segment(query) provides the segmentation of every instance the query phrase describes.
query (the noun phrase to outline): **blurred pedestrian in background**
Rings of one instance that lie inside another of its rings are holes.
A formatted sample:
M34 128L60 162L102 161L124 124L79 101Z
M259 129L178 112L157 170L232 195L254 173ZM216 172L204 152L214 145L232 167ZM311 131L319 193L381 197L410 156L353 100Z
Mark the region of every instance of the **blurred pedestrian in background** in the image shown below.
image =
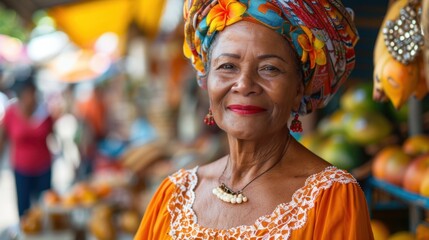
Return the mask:
M9 143L11 166L14 172L15 177L17 197L19 216L22 217L29 208L33 199L38 199L43 191L51 188L51 177L52 157L47 144L47 136L52 133L54 120L48 111L46 106L38 99L37 89L35 83L35 71L33 70L23 71L16 75L15 81L11 89L16 93L17 101L12 103L7 107L0 130L0 149L3 153L7 141Z
M98 152L97 145L104 140L107 134L107 109L104 100L104 90L102 85L95 85L97 86L90 85L89 89L86 89L84 92L76 102L76 114L79 124L79 129L75 140L79 148L79 151L81 155L81 161L77 171L77 179L80 180L86 179L94 169L94 162Z

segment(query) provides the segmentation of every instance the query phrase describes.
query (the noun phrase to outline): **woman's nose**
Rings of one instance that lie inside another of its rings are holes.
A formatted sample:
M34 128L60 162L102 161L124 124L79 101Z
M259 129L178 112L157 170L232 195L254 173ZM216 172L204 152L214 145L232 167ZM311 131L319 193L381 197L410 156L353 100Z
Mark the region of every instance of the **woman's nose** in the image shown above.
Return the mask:
M253 94L258 94L260 93L262 89L260 85L258 84L257 79L257 74L250 71L241 71L240 74L234 84L232 88L233 92L241 94L245 96L247 96Z

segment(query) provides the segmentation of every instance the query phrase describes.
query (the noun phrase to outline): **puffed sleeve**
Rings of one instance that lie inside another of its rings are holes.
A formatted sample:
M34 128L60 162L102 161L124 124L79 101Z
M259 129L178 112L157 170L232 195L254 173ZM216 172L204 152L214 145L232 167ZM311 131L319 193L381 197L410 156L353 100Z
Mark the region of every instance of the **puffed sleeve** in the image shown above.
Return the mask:
M163 181L158 189L147 207L139 228L133 240L157 240L170 239L168 234L170 227L170 215L167 208L170 199L175 188L175 186L168 178Z
M314 239L331 239L354 240L370 240L374 239L370 223L370 219L366 202L363 192L359 186L355 183L349 183L345 184L336 182L330 188L323 191L316 202L314 214L315 214Z

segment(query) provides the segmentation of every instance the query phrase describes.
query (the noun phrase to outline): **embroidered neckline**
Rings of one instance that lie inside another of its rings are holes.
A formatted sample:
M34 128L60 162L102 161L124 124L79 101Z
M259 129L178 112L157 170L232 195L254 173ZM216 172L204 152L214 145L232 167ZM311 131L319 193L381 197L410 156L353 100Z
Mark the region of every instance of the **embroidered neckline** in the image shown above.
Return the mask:
M343 183L358 183L350 174L333 166L329 166L323 170L308 177L303 186L295 191L290 201L278 204L271 213L261 216L251 225L241 225L225 229L219 229L201 226L198 222L197 216L193 208L195 200L195 188L198 182L197 167L190 170L180 170L169 178L176 185L176 189L171 198L168 208L171 218L170 235L175 239L182 239L206 237L244 237L259 237L251 234L264 230L268 236L276 236L284 239L288 239L292 230L298 229L305 225L308 211L314 207L314 203L321 191L330 188L334 182ZM279 221L281 219L281 224L270 224L270 223Z

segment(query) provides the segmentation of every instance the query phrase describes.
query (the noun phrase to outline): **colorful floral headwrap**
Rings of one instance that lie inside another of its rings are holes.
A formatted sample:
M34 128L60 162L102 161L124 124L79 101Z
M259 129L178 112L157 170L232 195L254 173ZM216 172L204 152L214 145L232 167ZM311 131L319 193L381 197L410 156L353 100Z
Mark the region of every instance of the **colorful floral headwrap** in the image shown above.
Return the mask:
M217 33L226 27L239 21L248 21L261 24L282 35L290 44L300 58L304 76L304 96L299 111L300 115L309 113L315 109L325 106L332 96L343 82L347 79L355 65L355 54L354 47L358 39L358 34L349 11L342 5L340 0L185 0L184 8L185 32L184 52L186 57L190 59L198 74L198 82L201 87L206 88L209 49Z

